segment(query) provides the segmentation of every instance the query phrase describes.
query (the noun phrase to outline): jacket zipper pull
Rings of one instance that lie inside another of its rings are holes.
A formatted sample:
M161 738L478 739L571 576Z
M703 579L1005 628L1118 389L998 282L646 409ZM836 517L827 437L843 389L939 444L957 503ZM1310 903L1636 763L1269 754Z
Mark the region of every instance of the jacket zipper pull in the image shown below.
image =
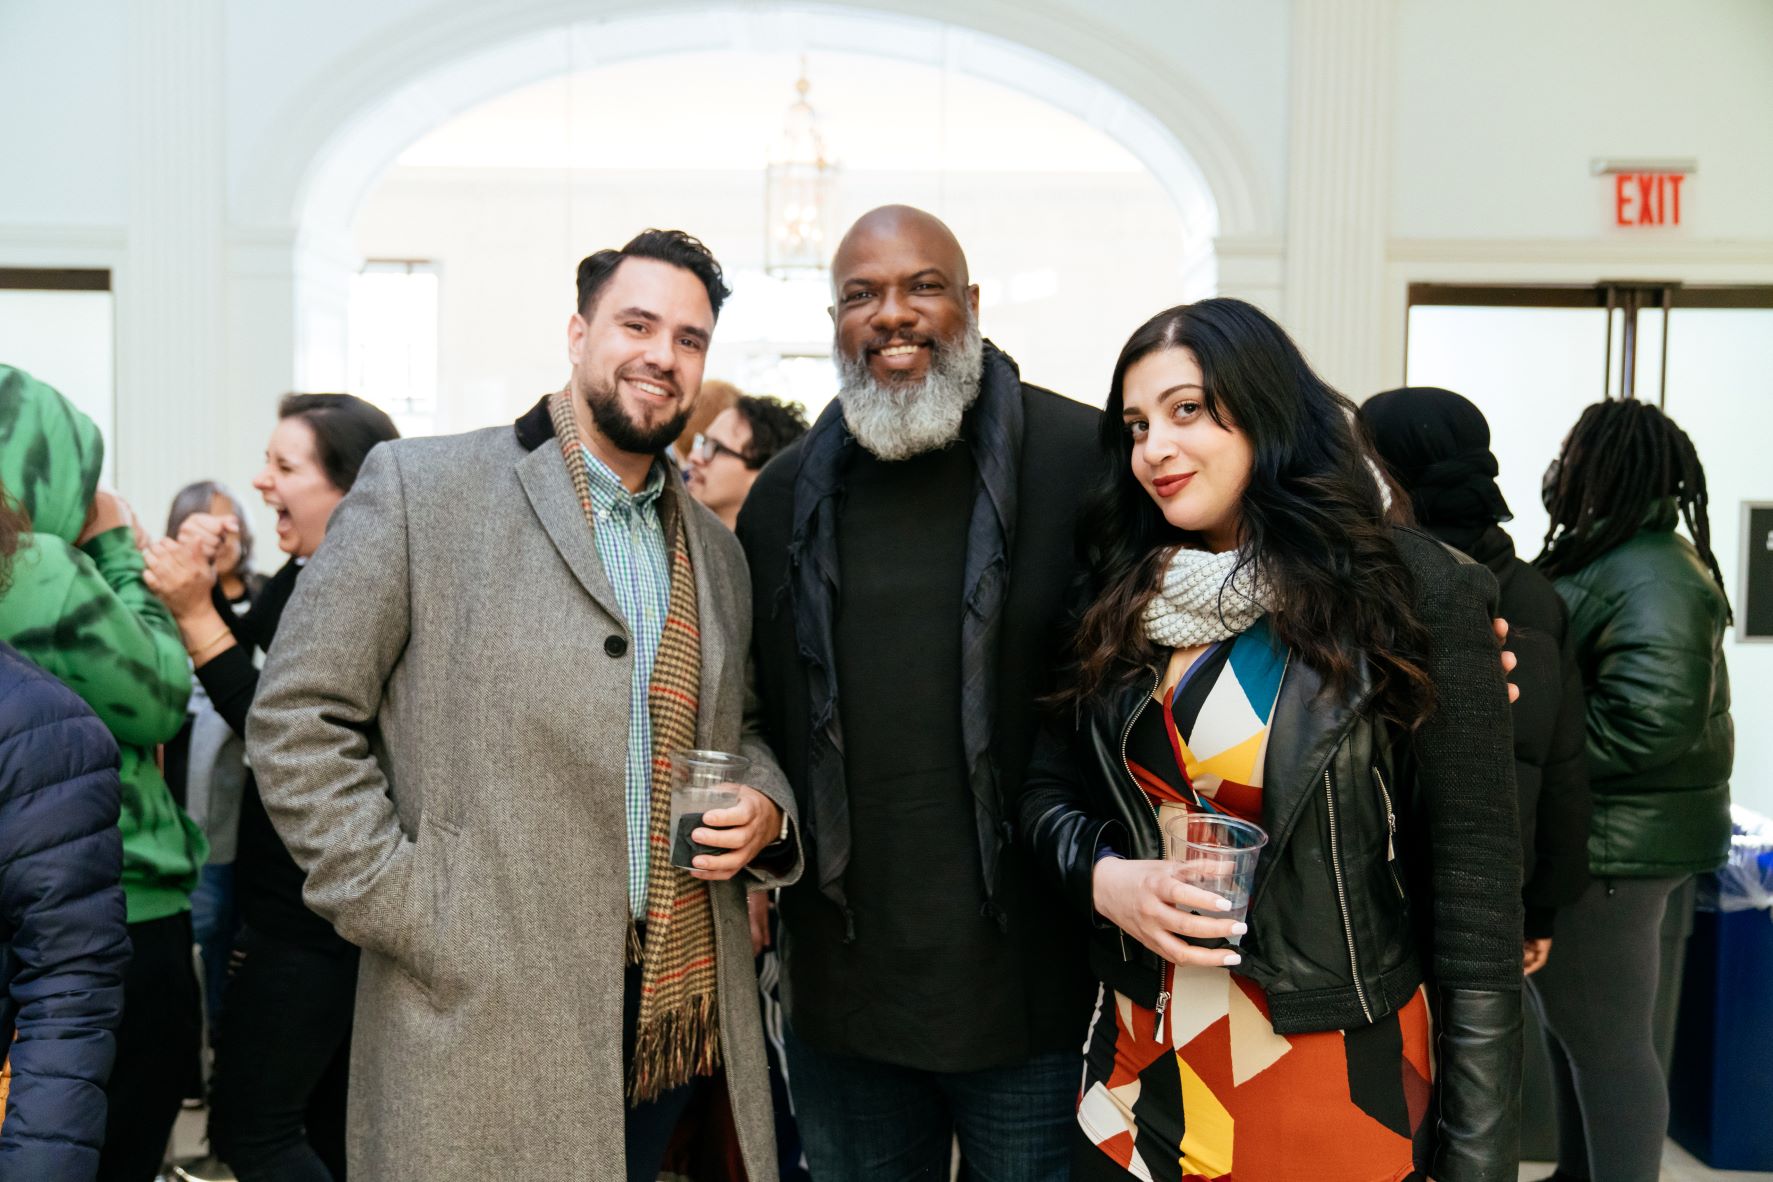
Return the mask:
M1395 861L1395 839L1396 827L1395 818L1388 808L1387 815L1388 830L1387 847L1387 859L1390 863Z
M1164 1033L1165 1015L1171 996L1170 986L1173 966L1165 964L1160 974L1160 990L1157 996L1155 1007L1154 1041L1161 1043L1165 1042Z

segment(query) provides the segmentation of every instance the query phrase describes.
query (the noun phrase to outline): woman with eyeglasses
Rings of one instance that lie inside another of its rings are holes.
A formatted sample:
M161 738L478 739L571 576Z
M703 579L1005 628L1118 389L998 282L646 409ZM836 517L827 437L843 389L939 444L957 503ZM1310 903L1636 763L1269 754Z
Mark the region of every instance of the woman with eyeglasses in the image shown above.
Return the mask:
M688 457L687 485L692 497L715 513L729 529L734 528L741 507L765 463L809 430L802 406L772 397L740 394L732 406L721 412L704 431L693 436Z

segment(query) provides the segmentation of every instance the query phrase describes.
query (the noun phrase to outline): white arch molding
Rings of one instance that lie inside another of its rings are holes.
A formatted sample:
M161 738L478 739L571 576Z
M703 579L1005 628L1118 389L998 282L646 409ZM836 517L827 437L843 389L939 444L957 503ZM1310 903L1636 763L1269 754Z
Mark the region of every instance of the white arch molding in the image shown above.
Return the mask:
M259 143L234 199L235 255L254 259L247 269L262 276L263 247L274 244L290 252L294 294L294 372L299 385L332 385L343 378L343 305L347 278L355 267L349 232L361 201L402 150L432 128L484 101L543 79L639 58L714 50L788 49L864 52L940 66L1016 89L1080 118L1126 147L1168 191L1182 220L1190 252L1175 262L1189 296L1210 294L1231 277L1233 288L1258 300L1278 294L1280 252L1270 194L1243 142L1207 95L1172 70L1156 69L1136 48L1003 0L979 0L962 8L932 0L835 0L816 7L726 0L525 0L499 5L447 0L353 54L290 106ZM1234 275L1221 275L1220 250Z

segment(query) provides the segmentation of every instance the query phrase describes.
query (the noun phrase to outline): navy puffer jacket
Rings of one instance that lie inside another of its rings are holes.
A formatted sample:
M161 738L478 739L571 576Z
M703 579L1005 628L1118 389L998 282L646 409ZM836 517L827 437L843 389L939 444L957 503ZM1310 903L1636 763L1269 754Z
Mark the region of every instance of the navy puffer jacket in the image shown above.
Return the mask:
M5 645L0 643L0 1056L10 1052L11 1085L0 1135L0 1181L87 1182L95 1175L106 1123L105 1083L111 1070L122 1003L122 980L129 953L121 875L119 752L106 727L73 692Z

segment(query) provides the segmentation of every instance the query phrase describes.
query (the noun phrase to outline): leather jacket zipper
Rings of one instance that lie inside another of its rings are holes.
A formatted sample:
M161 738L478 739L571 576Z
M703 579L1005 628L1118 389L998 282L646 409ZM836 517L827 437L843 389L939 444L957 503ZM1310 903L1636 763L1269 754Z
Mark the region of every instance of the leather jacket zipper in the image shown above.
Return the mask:
M1362 981L1340 855L1333 784L1330 770L1326 767L1323 776L1329 824L1331 863L1345 939L1348 951L1356 996L1367 1022L1371 1024L1374 1020Z
M1398 877L1396 866L1395 840L1397 829L1395 813L1392 800L1384 780L1382 770L1375 764L1373 768L1373 774L1384 804L1388 829L1387 846L1387 868L1400 899L1406 898L1401 882Z
M1132 771L1127 754L1127 748L1131 731L1146 707L1151 702L1161 683L1161 671L1154 675L1151 690L1143 697L1123 728L1120 744L1120 752L1122 765L1134 790L1147 804L1153 816L1154 826L1159 822L1159 810L1144 793ZM1154 1040L1162 1044L1166 1011L1171 996L1170 985L1173 966L1163 961L1160 968L1160 986L1155 1005ZM1159 827L1160 854L1165 852L1162 848L1162 831ZM1122 934L1123 960L1125 956L1124 931Z
M1122 765L1135 792L1139 798L1145 800L1153 816L1154 825L1158 824L1159 814L1157 806L1153 805L1133 774L1127 754L1127 748L1130 737L1130 732L1157 691L1161 682L1161 672L1154 673L1152 689L1141 698L1139 706L1134 710L1123 727L1120 742L1120 753ZM1160 851L1162 844L1161 827L1159 833Z

